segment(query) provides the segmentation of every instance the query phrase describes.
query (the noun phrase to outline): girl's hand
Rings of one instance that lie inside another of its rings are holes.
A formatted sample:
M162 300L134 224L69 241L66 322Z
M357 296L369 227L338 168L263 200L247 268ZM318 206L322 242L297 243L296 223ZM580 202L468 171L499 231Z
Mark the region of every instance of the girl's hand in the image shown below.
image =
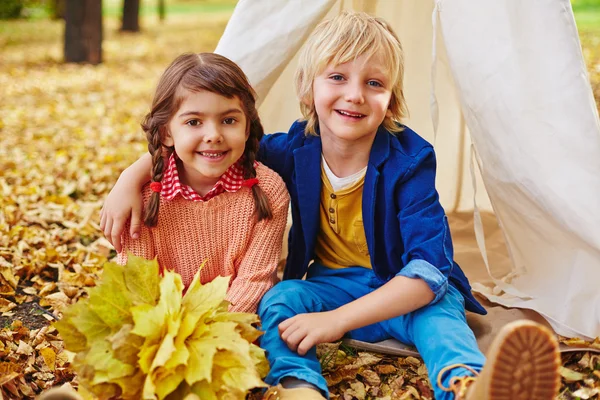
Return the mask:
M346 332L343 323L334 311L299 314L280 323L278 327L280 336L290 349L303 356L314 346L321 343L327 343L335 341L341 338Z
M137 183L131 184L132 180L125 171L119 178L117 182L107 197L100 213L100 228L119 254L122 250L121 236L128 220L131 218L130 229L130 236L135 239L139 238L141 227L141 218L143 202L141 190Z

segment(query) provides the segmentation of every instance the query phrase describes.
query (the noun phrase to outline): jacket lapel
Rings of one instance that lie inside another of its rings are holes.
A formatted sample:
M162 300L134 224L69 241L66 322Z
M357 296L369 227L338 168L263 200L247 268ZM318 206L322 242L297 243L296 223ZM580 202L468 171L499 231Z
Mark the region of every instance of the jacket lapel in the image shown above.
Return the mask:
M321 141L319 137L308 136L303 147L293 150L294 158L298 203L300 214L303 233L307 251L311 253L315 245L318 232L319 222L319 208L321 188Z
M377 186L380 175L380 166L388 159L390 150L390 133L381 126L377 133L372 146L369 158L369 162L364 182L362 208L364 229L371 262L374 269L375 267L375 239L374 235L375 215L375 209L377 190Z

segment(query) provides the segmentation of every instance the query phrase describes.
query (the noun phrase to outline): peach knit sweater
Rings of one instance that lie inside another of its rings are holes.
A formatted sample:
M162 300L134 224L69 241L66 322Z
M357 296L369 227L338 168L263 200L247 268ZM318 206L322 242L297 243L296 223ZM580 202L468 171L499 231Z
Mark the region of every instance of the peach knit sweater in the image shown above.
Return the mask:
M226 299L231 302L230 311L255 312L261 298L274 283L277 265L280 259L283 236L288 214L289 196L281 177L260 163L256 169L260 187L268 197L273 213L273 219L256 222L255 205L251 189L243 188L236 192L225 192L205 202L184 200L180 195L171 201L161 198L157 226L152 228L142 226L140 238L136 240L129 237L129 227L125 228L122 238L124 246L117 259L120 264L127 263L127 251L150 260L156 257L163 268L172 269L181 274L185 287L189 285L201 264L206 261L200 276L202 283L209 282L217 276L232 276ZM144 203L147 203L152 193L147 185L143 190Z

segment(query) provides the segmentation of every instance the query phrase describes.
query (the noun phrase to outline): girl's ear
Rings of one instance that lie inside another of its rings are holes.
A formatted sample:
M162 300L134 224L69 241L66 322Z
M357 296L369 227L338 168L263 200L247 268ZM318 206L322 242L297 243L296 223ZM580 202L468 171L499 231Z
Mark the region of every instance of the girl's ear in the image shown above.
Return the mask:
M169 135L162 140L162 144L167 147L171 147L174 146L174 142L171 136Z
M163 136L162 143L163 145L167 147L171 147L174 146L174 142L172 137L168 129L162 128L158 128L162 131L161 134L162 138Z
M252 123L248 120L247 120L248 122L247 123L245 139L247 141L249 138L252 127Z

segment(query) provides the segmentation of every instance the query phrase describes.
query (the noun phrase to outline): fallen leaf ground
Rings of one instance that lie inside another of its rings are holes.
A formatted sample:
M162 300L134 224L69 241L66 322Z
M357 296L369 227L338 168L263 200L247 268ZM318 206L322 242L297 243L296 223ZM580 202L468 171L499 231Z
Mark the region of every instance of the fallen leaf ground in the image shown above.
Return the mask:
M144 32L138 36L117 34L117 20L106 19L103 65L62 65L62 24L51 21L2 21L0 28L0 250L0 399L30 398L46 388L68 382L77 383L61 340L49 322L60 317L62 309L86 294L98 282L104 263L115 253L99 231L98 216L103 199L121 171L146 150L139 123L149 104L155 83L168 62L183 51L212 51L227 21L227 14L200 14L173 18L161 25L150 19L144 21ZM360 352L336 344L319 346L319 354L334 399L432 399L432 392L422 362L416 358L392 357ZM558 399L600 399L600 356L587 352L576 352L563 356L563 384ZM600 32L584 32L581 36L584 52L596 98L600 100Z

